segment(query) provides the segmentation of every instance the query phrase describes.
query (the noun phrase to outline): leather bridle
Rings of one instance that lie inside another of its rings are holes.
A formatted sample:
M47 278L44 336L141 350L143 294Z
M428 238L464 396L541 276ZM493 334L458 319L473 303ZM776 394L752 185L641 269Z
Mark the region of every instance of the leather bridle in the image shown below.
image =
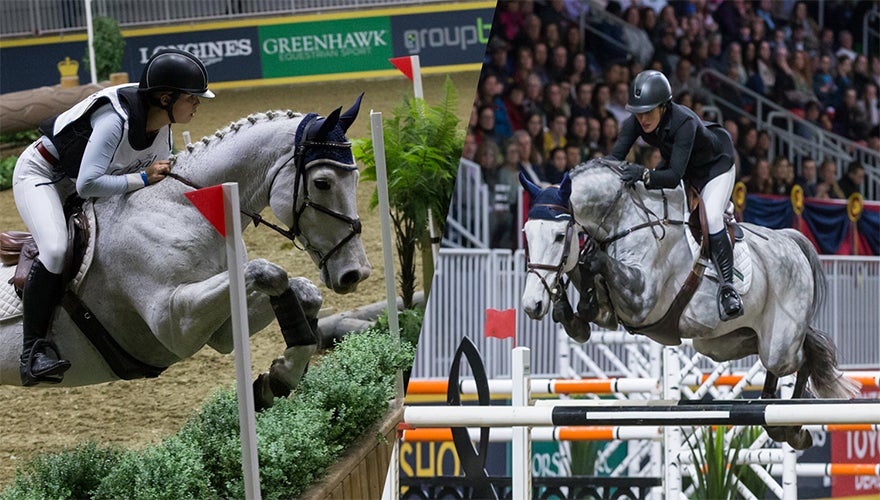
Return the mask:
M551 300L555 300L558 294L568 286L565 282L565 264L569 258L572 239L574 235L575 222L569 207L553 204L535 204L534 207L546 207L563 213L568 216L568 222L564 239L562 256L558 264L536 263L531 262L529 254L528 245L525 246L525 251L527 274L535 274L540 281L547 292ZM550 271L553 273L552 286L538 271Z
M310 130L317 120L315 115L305 126L301 142L295 147L293 156L276 170L269 185L269 196L271 194L274 183L279 173L292 162L295 169L294 196L292 209L293 223L290 229L286 230L266 220L257 213L241 208L241 213L252 219L256 227L262 224L272 229L291 241L298 248L314 253L319 259L318 269L323 269L329 259L347 243L362 232L362 225L359 218L353 218L317 203L310 199L306 176L307 172L318 166L328 166L344 171L357 171L357 165L345 165L329 160L316 160L304 166L304 158L308 147L335 148L351 149L351 142L327 141L315 141L308 139ZM306 208L311 208L330 216L349 225L349 233L325 254L305 241L302 248L298 246L296 239L303 240L300 220ZM202 188L180 175L169 172L168 176L196 189ZM303 189L303 197L298 200L300 184Z

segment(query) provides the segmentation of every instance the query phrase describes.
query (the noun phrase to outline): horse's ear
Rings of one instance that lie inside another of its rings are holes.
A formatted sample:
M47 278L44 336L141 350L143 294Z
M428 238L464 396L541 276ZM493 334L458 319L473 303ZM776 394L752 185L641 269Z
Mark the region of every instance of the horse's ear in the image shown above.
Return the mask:
M524 189L528 192L533 201L537 195L541 190L541 188L530 181L524 173L525 172L519 171L519 179L520 183Z
M359 110L364 93L362 92L357 98L353 106L347 110L340 116L339 125L345 133L356 118L359 112Z
M340 112L342 108L340 107L331 112L326 118L318 119L317 123L319 127L318 131L313 134L309 139L314 140L323 140L327 138L329 134L336 126L339 121Z
M559 193L560 197L566 206L569 202L571 191L571 180L567 172L565 172L559 187Z

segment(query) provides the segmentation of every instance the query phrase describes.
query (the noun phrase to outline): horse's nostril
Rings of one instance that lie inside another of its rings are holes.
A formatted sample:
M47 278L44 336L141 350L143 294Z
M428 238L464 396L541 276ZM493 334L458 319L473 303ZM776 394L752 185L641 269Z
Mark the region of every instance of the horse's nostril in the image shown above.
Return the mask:
M340 279L340 284L343 286L350 286L356 284L360 281L361 277L360 272L356 270L345 272Z

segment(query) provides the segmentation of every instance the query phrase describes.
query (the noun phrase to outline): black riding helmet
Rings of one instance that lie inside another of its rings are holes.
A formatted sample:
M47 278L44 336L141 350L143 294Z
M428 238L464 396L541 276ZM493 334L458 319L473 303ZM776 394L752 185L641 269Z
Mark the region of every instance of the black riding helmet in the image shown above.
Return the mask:
M631 86L628 102L624 109L633 113L645 113L650 111L655 108L672 100L672 92L670 83L663 73L655 70L646 70L638 74L634 79Z
M208 89L208 76L204 65L199 59L190 53L182 50L169 48L158 51L150 58L143 69L138 87L139 91L147 94L153 105L165 109L172 123L175 122L172 111L173 106L182 94L190 94L195 96L209 99L214 97L214 93ZM170 103L164 106L157 102L156 94L160 92L172 92Z

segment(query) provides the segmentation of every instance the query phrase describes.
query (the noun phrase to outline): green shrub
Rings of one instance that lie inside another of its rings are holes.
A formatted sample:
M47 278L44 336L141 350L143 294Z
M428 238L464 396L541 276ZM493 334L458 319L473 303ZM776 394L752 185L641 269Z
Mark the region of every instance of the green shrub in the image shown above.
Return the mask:
M13 173L18 157L16 156L9 156L4 158L0 159L0 190L10 189L12 186L12 181Z
M102 16L94 17L93 25L94 33L94 49L96 68L96 75L99 81L108 80L111 73L118 72L121 68L124 53L125 41L118 24L114 19ZM87 67L89 64L89 55L87 50L82 61Z
M72 449L50 454L38 456L22 468L17 469L14 483L4 491L2 497L7 500L40 500L50 498L92 498L105 477L110 474L118 462L123 452L117 448L101 447L92 441Z
M424 315L424 311L415 308L413 309L405 309L398 312L398 319L400 334L400 339L407 342L413 346L417 347ZM385 311L379 317L373 329L380 331L385 331L390 333L389 321L387 311Z
M256 416L262 497L269 499L296 498L336 460L340 453L386 412L393 393L397 370L411 366L415 348L406 343L395 344L386 331L378 330L349 336L321 358L306 374L300 387L291 397L278 399L273 407ZM57 498L134 499L212 499L244 497L237 401L234 389L217 391L204 403L201 410L189 419L180 431L163 442L140 451L122 451L89 443L61 453L38 457L16 474L15 482L0 495L5 500Z

